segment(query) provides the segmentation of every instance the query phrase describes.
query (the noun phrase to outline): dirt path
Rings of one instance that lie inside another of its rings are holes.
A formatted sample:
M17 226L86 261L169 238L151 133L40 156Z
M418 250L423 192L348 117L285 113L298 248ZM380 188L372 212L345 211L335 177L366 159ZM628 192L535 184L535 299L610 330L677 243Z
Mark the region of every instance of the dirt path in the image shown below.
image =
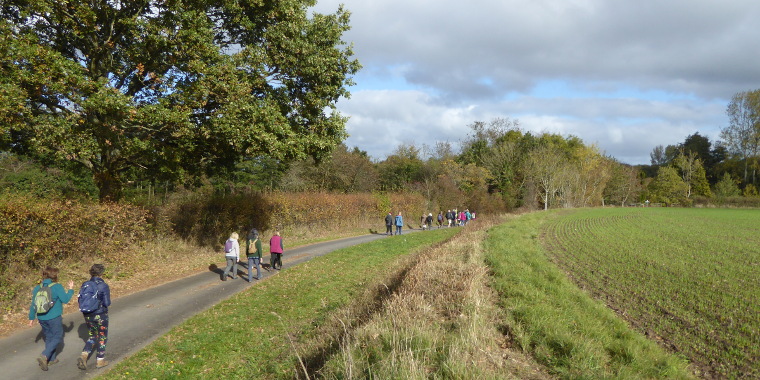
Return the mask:
M174 281L113 300L109 313L110 325L107 358L113 364L139 350L186 319L251 286L256 286L256 280L250 284L240 276L237 280L220 281L221 268L211 270ZM89 378L105 371L92 369L83 372L76 367L76 359L81 352L87 334L82 314L76 312L63 315L64 333L64 343L59 349L59 363L51 366L48 372L41 371L37 364L36 359L45 346L39 326L0 339L0 377L10 379L78 379ZM309 245L289 250L283 255L283 270L335 250L385 237L379 234L371 234ZM279 272L263 270L263 281ZM89 363L93 368L95 359L91 358ZM263 261L268 263L268 255Z

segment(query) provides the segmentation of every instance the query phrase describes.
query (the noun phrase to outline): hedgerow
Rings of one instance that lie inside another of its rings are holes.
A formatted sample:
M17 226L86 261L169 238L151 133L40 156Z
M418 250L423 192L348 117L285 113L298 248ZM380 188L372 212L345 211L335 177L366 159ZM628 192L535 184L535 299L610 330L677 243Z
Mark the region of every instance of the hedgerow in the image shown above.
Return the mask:
M18 276L19 273L37 272L47 265L57 266L61 262L69 260L79 261L84 257L102 257L119 251L121 247L146 239L149 231L147 221L148 213L144 209L126 204L85 202L43 199L16 194L6 193L0 196L0 287L5 290L0 296L3 305L10 308L22 288L26 292L30 281L38 281L38 276Z

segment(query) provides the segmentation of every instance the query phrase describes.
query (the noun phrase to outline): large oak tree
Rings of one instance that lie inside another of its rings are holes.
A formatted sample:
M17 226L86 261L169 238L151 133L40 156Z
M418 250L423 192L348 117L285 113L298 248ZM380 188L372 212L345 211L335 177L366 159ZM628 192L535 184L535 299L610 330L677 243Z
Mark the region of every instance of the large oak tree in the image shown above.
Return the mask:
M344 96L359 65L342 36L349 27L349 14L341 8L331 15L308 14L314 0L255 1L249 0L4 0L0 5L0 147L50 159L71 161L91 172L100 191L100 200L118 200L125 178L191 179L210 171L231 167L242 157L267 156L284 161L309 157L321 158L345 137L345 119L335 109L335 103Z

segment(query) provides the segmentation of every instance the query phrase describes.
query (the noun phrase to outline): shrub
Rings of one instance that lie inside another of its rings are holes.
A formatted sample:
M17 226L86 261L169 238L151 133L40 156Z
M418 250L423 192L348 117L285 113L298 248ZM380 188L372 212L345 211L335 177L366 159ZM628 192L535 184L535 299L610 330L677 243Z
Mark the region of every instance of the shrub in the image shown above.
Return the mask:
M0 196L0 288L6 290L0 297L4 301L15 300L20 289L28 290L30 284L38 279L25 276L19 280L16 271L38 271L47 265L58 266L58 263L68 260L76 262L92 256L100 257L119 251L124 246L144 240L147 234L147 210L124 204L99 204L92 201L73 201L45 200L28 196L5 193Z
M243 234L255 226L260 232L278 230L292 233L297 230L301 234L312 234L357 228L377 228L385 214L389 211L395 213L401 211L406 215L420 215L424 210L424 199L418 194L389 193L385 194L360 193L346 194L341 193L311 192L288 193L282 192L250 192L231 194L214 194L212 190L190 193L176 194L165 207L155 212L157 220L165 219L169 221L174 231L184 239L205 246L220 245L232 231Z

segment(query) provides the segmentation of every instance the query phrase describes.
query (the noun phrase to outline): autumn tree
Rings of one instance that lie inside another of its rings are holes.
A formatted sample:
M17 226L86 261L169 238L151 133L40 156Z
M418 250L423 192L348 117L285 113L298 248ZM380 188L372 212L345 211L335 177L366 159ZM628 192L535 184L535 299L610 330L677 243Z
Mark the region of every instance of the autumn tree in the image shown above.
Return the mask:
M290 191L322 190L347 193L360 192L371 192L377 189L379 182L378 173L367 153L356 148L350 150L343 144L339 144L328 157L319 162L315 162L312 158L292 163L282 179L280 189Z
M438 204L442 207L454 207L476 209L482 210L483 207L488 207L488 185L491 175L487 169L476 165L472 163L466 164L461 164L451 160L446 160L441 163L441 168L436 187L445 190L437 194L437 198ZM489 207L489 211L494 212L501 211L504 209L503 205Z
M539 191L544 210L548 210L551 204L555 204L559 193L560 189L565 178L568 174L568 168L567 157L558 147L551 145L543 145L530 151L524 163L527 178L534 184Z
M256 2L229 0L213 2L194 0L177 2L157 0L126 1L98 0L84 2L51 0L4 0L0 10L0 149L54 159L71 161L91 172L103 200L118 200L126 178L194 179L205 173L232 167L242 158L265 155L282 162L308 157L322 158L345 137L345 118L336 111L335 102L345 95L359 64L341 37L349 27L349 13L340 8L333 14L307 14L314 0Z
M612 203L620 204L621 206L625 206L627 202L635 200L641 191L642 187L639 175L639 170L633 166L627 165L611 160L610 165L610 177L603 192L604 199Z
M568 163L568 168L569 172L564 177L564 183L562 187L562 193L564 202L566 207L580 207L597 206L603 204L603 192L610 178L611 172L611 162L599 152L597 147L581 145L571 151Z
M525 181L524 160L529 150L537 145L537 139L529 133L524 133L520 130L518 121L506 118L497 118L487 123L483 122L477 122L470 125L472 132L463 145L463 149L458 162L465 164L474 164L486 168L490 173L488 187L490 193L499 194L508 207L512 208L520 206L523 202Z

